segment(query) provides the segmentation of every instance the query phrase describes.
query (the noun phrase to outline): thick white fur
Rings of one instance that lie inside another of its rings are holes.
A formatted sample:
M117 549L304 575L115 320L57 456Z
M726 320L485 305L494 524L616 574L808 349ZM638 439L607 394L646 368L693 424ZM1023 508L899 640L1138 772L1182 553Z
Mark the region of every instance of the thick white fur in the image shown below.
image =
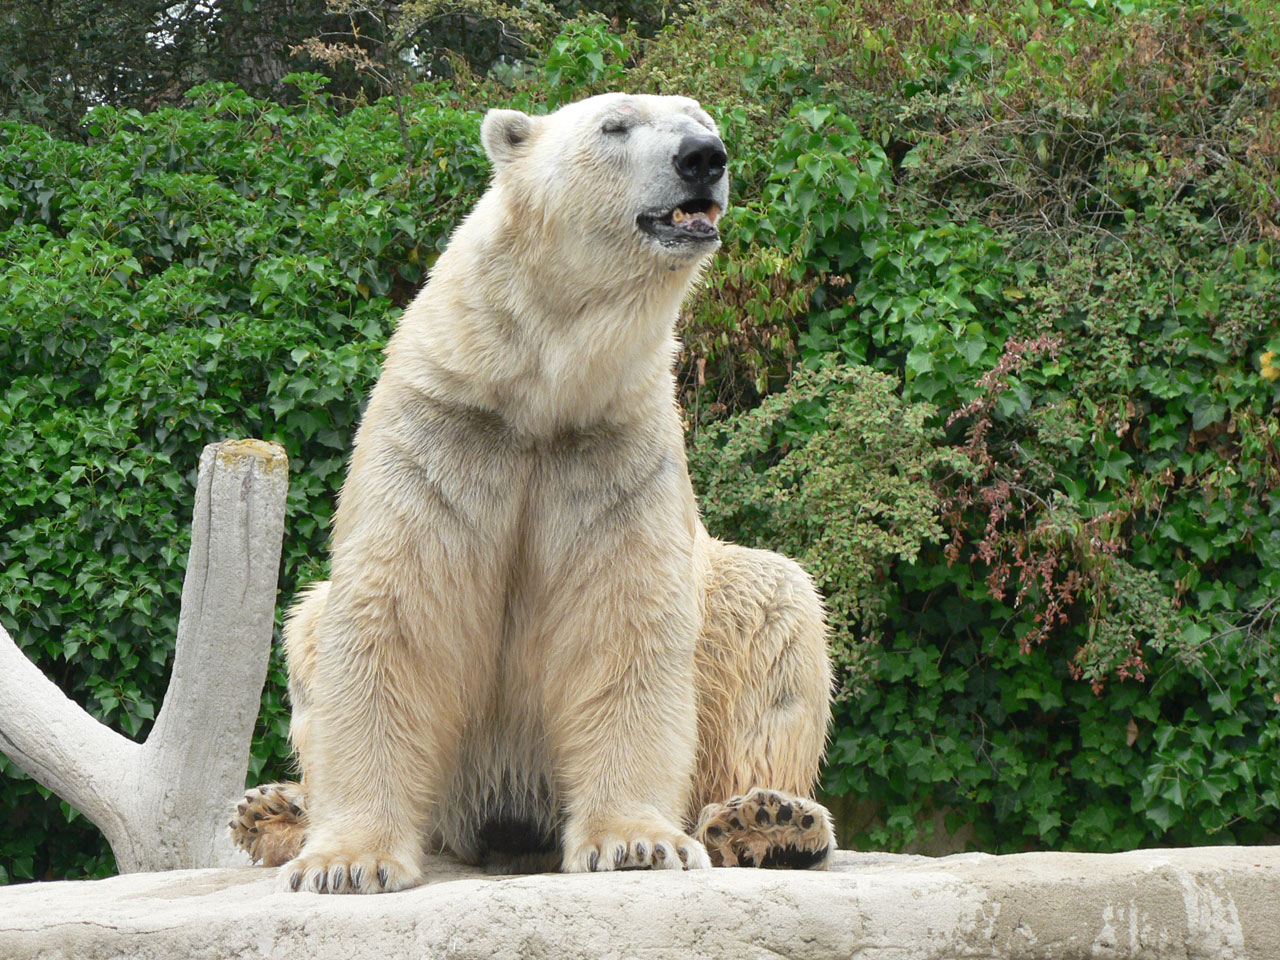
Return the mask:
M825 735L829 679L821 606L808 577L788 559L712 541L699 521L686 466L672 374L676 311L714 245L664 246L636 228L638 213L675 206L687 193L671 162L682 137L716 130L692 99L613 94L578 102L544 118L493 110L481 133L495 170L492 186L457 230L393 337L355 444L333 531L332 581L312 589L295 608L286 632L297 749L311 817L305 847L281 872L281 885L313 889L395 890L421 881L425 848L442 844L469 861L485 856L478 831L496 816L536 823L559 848L554 859L570 872L624 865L707 867L707 853L686 831L701 804L758 785L805 794L812 786ZM728 203L724 180L713 187L721 209Z

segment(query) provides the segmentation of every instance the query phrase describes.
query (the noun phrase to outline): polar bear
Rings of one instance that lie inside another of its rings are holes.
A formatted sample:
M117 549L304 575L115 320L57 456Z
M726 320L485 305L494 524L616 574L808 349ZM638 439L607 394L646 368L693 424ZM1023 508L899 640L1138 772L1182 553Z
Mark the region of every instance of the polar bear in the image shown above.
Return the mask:
M729 202L725 151L713 120L690 98L604 94L543 116L494 109L485 116L480 137L494 169L490 188L459 227L391 339L356 440L333 526L331 581L312 587L292 610L284 632L300 783L254 788L239 805L231 833L257 860L279 865L282 890L392 892L420 882L431 849L499 869L703 868L713 864L824 867L834 844L830 816L809 798L824 747L831 681L822 604L808 575L787 558L713 540L700 522L687 468L672 371L677 309L719 241L717 221Z

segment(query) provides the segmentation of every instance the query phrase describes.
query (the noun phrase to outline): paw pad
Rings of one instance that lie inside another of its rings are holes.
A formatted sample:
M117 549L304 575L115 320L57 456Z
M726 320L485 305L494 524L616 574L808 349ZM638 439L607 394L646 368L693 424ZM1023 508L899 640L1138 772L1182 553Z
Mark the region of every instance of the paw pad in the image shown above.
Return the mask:
M705 844L715 865L764 867L798 869L826 869L835 841L830 815L823 806L811 800L757 787L746 794L734 797L721 804L708 804L701 813L693 835Z
M295 782L264 785L250 789L236 805L235 813L227 825L233 842L248 853L253 860L267 866L277 866L295 857L302 846L307 825L306 800L300 785Z

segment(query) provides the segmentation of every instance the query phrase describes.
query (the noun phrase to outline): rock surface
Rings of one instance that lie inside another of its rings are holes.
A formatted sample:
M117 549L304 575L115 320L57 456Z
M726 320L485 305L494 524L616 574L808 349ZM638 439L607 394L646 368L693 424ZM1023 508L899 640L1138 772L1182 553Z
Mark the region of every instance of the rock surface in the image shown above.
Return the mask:
M1280 847L1226 847L1097 854L956 855L939 859L841 852L828 873L721 869L680 874L635 872L589 875L487 876L445 859L435 861L427 885L403 893L366 897L274 893L274 870L243 868L126 875L102 881L46 883L0 888L0 957L10 960L33 958L342 958L346 960L444 957L501 960L520 958L855 958L859 960L1074 960L1078 958L1139 958L1143 960L1275 960L1280 957Z

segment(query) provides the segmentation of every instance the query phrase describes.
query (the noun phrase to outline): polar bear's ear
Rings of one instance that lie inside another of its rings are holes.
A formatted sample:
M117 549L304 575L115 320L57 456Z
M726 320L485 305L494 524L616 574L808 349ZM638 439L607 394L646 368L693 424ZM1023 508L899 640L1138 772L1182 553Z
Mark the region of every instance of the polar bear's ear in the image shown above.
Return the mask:
M535 119L517 110L495 109L487 112L482 123L481 136L483 148L497 169L521 155L527 148L535 132Z

